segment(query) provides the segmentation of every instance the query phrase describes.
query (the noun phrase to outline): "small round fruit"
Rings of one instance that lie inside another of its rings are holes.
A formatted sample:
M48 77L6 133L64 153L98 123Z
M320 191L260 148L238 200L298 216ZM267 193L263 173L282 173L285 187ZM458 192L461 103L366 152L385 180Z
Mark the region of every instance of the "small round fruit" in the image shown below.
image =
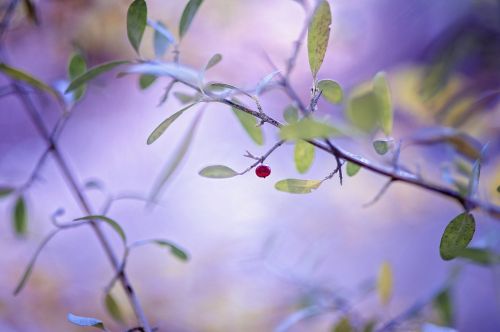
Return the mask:
M265 165L260 165L256 168L255 172L258 177L265 178L271 174L271 169L269 166Z

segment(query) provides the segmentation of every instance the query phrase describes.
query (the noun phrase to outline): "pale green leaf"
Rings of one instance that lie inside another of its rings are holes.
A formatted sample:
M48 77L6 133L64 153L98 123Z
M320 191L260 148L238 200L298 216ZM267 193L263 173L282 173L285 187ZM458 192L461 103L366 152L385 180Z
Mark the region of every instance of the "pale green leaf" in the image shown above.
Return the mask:
M217 53L218 54L213 55L208 62L205 67L205 71L213 67L219 63L222 59L222 55Z
M144 74L139 76L139 86L141 90L144 90L151 86L156 80L157 78L157 76L148 74Z
M313 77L315 78L323 62L328 45L330 33L330 27L332 20L329 3L325 0L321 0L313 15L308 28L308 41L307 39L309 63Z
M180 38L183 38L192 22L193 19L203 1L204 0L189 0L182 14L179 26L179 32Z
M68 321L76 325L84 327L93 327L106 331L106 330L102 321L94 318L79 316L69 313L67 317Z
M81 218L75 219L75 221L94 220L99 220L104 222L111 226L120 237L123 241L123 243L126 243L126 235L125 233L119 224L114 220L108 217L101 215L90 215Z
M457 252L467 247L470 242L471 241L475 231L475 220L472 214L464 212L453 219L447 226L441 239L440 246L440 254L443 260L450 260L456 257Z
M280 128L280 135L281 139L286 140L309 140L319 138L327 138L333 136L338 136L343 135L337 128L333 127L327 123L318 121L311 118L304 118L300 120L300 121L286 125Z
M392 133L393 121L393 111L391 98L389 86L386 77L385 73L379 72L373 79L373 91L378 103L378 108L379 124L385 135L389 135Z
M478 264L485 265L494 265L500 263L500 255L490 250L482 248L463 248L455 252L456 257L463 258Z
M238 119L240 123L245 130L251 138L256 144L261 145L264 143L264 139L263 135L262 128L258 126L258 122L256 118L252 115L235 108L232 108L232 110Z
M24 198L21 196L19 196L16 201L13 212L12 221L13 219L13 227L16 235L21 236L26 235L28 228L28 223L26 206Z
M392 296L393 288L393 274L391 266L388 262L384 262L379 269L377 281L377 291L382 304L387 304Z
M152 242L160 246L171 248L170 249L171 254L175 256L177 258L182 261L187 261L189 260L189 256L187 252L176 245L169 241L163 240L152 240Z
M230 178L239 175L239 173L230 168L226 166L220 165L214 165L212 166L208 166L199 171L199 175L209 178Z
M290 124L297 122L299 118L298 109L298 108L292 105L290 105L285 108L283 116L286 122L287 122Z
M353 332L355 331L353 327L350 322L349 318L348 317L344 317L340 319L332 329L332 332Z
M132 46L138 54L140 45L145 29L147 22L147 6L145 0L134 0L128 9L127 16L127 33L129 41Z
M361 90L359 91L355 90L349 97L345 111L347 117L352 124L357 128L367 133L372 132L377 127L379 115L378 112L378 102L375 94L371 91Z
M384 155L390 150L391 146L392 140L382 139L377 140L373 141L373 146L376 152L380 155Z
M113 69L118 66L125 64L130 62L126 61L119 60L121 61L113 61L101 64L93 67L84 73L74 78L68 87L65 92L66 93L70 92L76 89L98 76Z
M118 303L114 298L111 293L107 293L104 300L105 307L106 309L109 314L115 321L123 323L124 321L124 317L121 309Z
M174 92L173 95L178 99L181 104L186 104L198 101L199 100L201 96L199 95L192 95L180 92Z
M290 179L286 179L280 181L275 184L275 188L280 191L291 193L299 194L303 194L310 193L321 185L322 182L317 180L312 180Z
M169 117L157 126L149 136L147 140L147 144L149 145L156 141L168 128L171 124L187 110L195 105L196 105L196 102L185 107L179 111L175 113Z
M315 150L313 145L303 140L298 140L295 145L294 154L294 159L296 167L298 172L302 174L308 171L312 164L314 159Z
M58 99L60 98L59 93L54 89L40 80L21 70L7 65L3 63L0 63L0 71L15 80L24 82L33 87L50 93Z
M346 164L346 171L347 175L352 177L353 176L357 174L361 168L362 167L358 165L348 161Z
M72 80L86 72L87 68L86 62L84 58L80 53L76 52L71 57L68 66L68 75L70 80ZM74 101L77 101L81 99L85 92L86 87L83 85L78 88L79 89L74 90Z
M341 103L343 98L343 94L342 89L338 83L332 80L320 80L318 83L318 87L321 91L322 92L322 96L328 101L333 104L337 104Z
M449 326L453 325L453 312L452 301L450 291L448 287L437 294L433 301L433 306L438 313L442 324Z

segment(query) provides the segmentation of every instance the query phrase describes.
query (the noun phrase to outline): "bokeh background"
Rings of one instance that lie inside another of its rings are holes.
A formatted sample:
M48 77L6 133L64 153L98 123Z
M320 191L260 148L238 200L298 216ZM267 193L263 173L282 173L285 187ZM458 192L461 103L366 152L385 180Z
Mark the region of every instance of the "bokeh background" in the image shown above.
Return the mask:
M462 210L448 199L402 184L393 185L377 204L364 208L386 180L363 170L341 186L335 178L310 195L291 195L274 190L275 181L297 176L293 161L293 145L284 145L267 160L273 175L263 180L251 174L218 182L196 175L205 165L224 164L241 171L252 161L242 156L246 150L260 156L277 140L276 129L265 126L265 145L259 148L250 140L230 110L221 104L208 106L187 158L161 195L161 204L146 210L143 202L121 201L112 206L109 216L120 222L131 240L163 237L187 249L192 259L187 263L179 262L164 250L144 246L131 253L128 272L151 321L165 331L271 331L306 302L321 299L324 290L353 300L358 316L386 321L434 291L458 263L441 261L437 247L445 225ZM457 127L490 144L489 158L483 170L480 192L484 199L495 200L491 191L498 173L500 120L498 98L489 98L487 103L474 104L500 87L500 3L494 0L332 0L333 23L330 47L319 77L336 79L347 91L382 70L387 70L396 106L395 138L403 138L425 126L440 124ZM40 256L28 286L17 298L11 294L24 268L42 238L52 229L50 214L63 207L69 220L83 215L51 159L42 168L41 177L28 192L29 232L25 239L14 236L11 224L12 198L0 201L0 331L80 331L65 320L67 312L101 318L113 329L119 328L104 311L102 291L112 276L112 270L90 228L81 227L56 236ZM93 82L58 142L80 181L98 180L109 193L148 193L197 112L186 113L156 144L146 147L145 140L153 128L181 105L173 97L161 107L156 107L167 81L158 82L146 91L139 91L136 77L115 78L113 73ZM302 27L304 14L300 6L292 0L205 0L180 48L182 62L199 69L214 53L222 53L225 59L209 73L209 79L249 88L273 70L265 60L265 53L282 68ZM78 45L92 64L114 59L128 59L136 57L126 38L125 20L128 0L58 1L40 1L41 26L33 27L19 11L5 42L11 63L51 83L65 78L68 57ZM0 184L16 186L24 183L45 146L17 99L11 95L0 100ZM500 331L499 268L465 265L453 291L457 328L461 331ZM408 147L402 151L402 162L412 170L418 169L430 180L438 181L442 162L449 157L446 147ZM381 263L387 261L393 266L395 282L394 297L388 306L381 306L375 294L359 298L360 285L375 277ZM163 20L174 33L186 1L148 1L150 18ZM292 80L303 101L308 101L311 80L306 53L302 48ZM339 316L334 311L297 324L291 331L327 331ZM435 83L442 99L423 100L417 86L436 67L444 81ZM278 119L289 102L281 91L271 91L262 100L265 111ZM303 178L322 179L336 166L330 157L317 153L314 166ZM476 239L498 235L498 222L479 212ZM369 138L339 143L382 163L388 162L371 151ZM59 112L49 97L37 98L47 124L53 124ZM320 116L342 121L342 108L320 103ZM120 288L113 289L132 326L134 317ZM146 57L153 55L150 29L145 35L141 53ZM97 209L107 197L96 189L87 192ZM110 231L109 236L117 250L121 250L119 239ZM427 308L425 321L433 321L433 313Z

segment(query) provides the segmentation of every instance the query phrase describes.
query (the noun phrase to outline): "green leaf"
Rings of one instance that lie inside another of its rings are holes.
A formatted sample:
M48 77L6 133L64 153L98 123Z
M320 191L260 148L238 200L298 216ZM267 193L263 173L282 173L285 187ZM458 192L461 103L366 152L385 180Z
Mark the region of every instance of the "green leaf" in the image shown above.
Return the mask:
M28 223L26 207L25 201L23 197L19 196L16 201L13 212L13 227L15 231L15 232L18 236L22 236L26 234L27 233Z
M167 50L169 45L175 42L175 38L165 25L161 21L156 21L148 20L148 25L150 25L154 30L153 40L155 56L159 58L163 57Z
M170 248L170 250L171 254L175 256L177 258L182 261L187 261L189 260L189 256L186 251L169 241L163 240L153 240L153 243L157 244L157 245Z
M353 332L355 331L350 322L349 318L347 317L342 317L332 329L332 332Z
M292 105L290 105L285 108L283 116L286 122L290 124L297 122L299 118L298 109L298 108Z
M200 99L200 95L191 95L180 92L174 92L173 95L178 99L181 104L186 104L198 101Z
M483 265L494 265L500 263L500 255L493 252L487 249L479 248L463 248L455 252L456 257L467 259L475 263Z
M314 78L315 78L323 62L328 45L330 31L330 27L332 19L329 4L326 0L322 0L317 7L312 17L308 30L308 54L311 71Z
M294 159L296 167L298 172L302 174L308 171L312 164L314 159L315 150L313 145L303 140L298 140L295 145L294 155Z
M349 97L345 111L346 116L355 127L367 133L371 132L377 127L379 118L378 109L378 100L374 93L370 90L369 90L359 88L354 90Z
M387 304L392 296L393 286L393 275L391 266L388 262L384 262L380 267L377 280L377 291L382 304Z
M15 189L11 187L4 187L0 186L0 199L6 197L15 191Z
M362 332L372 332L374 331L377 324L377 321L372 319L365 323L365 324L363 328Z
M380 155L385 155L390 149L392 141L391 139L379 139L381 140L377 140L373 141L373 146L376 152Z
M322 181L314 180L289 179L288 179L279 181L275 184L275 188L280 191L291 193L299 194L303 194L310 193L321 185Z
M376 74L372 81L373 85L373 91L377 101L378 105L377 109L379 118L379 124L384 133L388 136L392 133L393 121L393 113L392 104L389 86L387 82L385 72L381 72Z
M342 89L338 83L332 80L320 80L318 83L318 87L322 92L322 96L328 101L333 104L337 104L341 103L343 98L343 94Z
M458 251L466 248L471 241L475 231L475 220L472 214L464 212L453 219L447 226L441 239L440 246L440 255L443 260L450 260L456 257Z
M68 74L70 81L81 75L87 70L87 66L86 62L84 58L81 54L77 52L72 55L69 62L68 67ZM86 87L83 85L74 91L74 101L79 101L84 94Z
M132 46L138 54L140 45L145 29L147 22L147 6L145 0L134 0L128 9L127 16L127 33L129 41Z
M126 245L126 235L125 233L121 227L117 222L110 218L102 215L90 215L88 216L82 217L74 220L76 221L91 220L100 220L106 223L112 227L120 237Z
M113 69L118 66L124 64L129 63L129 61L125 61L119 60L121 61L113 61L101 64L91 68L89 70L73 79L68 87L65 92L66 93L70 92L78 88L89 81L102 74Z
M231 108L245 130L251 138L256 144L261 145L264 143L264 139L262 131L262 128L258 126L258 122L256 118L252 115L235 108Z
M213 55L206 65L205 67L205 71L213 67L219 63L222 59L222 55L217 53L218 54Z
M116 321L119 322L123 323L124 321L123 314L121 309L119 305L112 295L111 293L107 293L104 300L105 307L110 316Z
M180 116L187 110L193 106L197 104L196 102L185 107L179 111L175 113L169 117L157 126L149 136L147 140L147 144L149 145L156 141L176 119Z
M496 190L499 194L500 192L500 184L499 186L497 186Z
M157 77L158 76L147 74L142 74L144 75L140 75L139 81L139 85L141 90L147 89L149 87L156 81Z
M203 177L220 179L221 178L230 178L239 175L239 173L230 168L226 166L220 165L215 165L211 166L208 166L199 171L199 175L203 176Z
M326 123L318 121L308 117L309 118L304 118L299 121L298 122L286 125L280 128L280 135L281 139L288 140L309 140L317 138L327 138L333 136L339 136L343 134L337 129Z
M353 176L357 174L361 168L362 167L358 165L348 161L346 164L346 171L347 175L352 177Z
M78 316L71 313L70 312L67 316L68 321L76 325L84 327L93 327L106 331L103 322L97 319L88 317Z
M183 38L187 31L195 15L203 1L204 0L189 0L182 14L179 26L179 32L180 38Z
M447 288L437 294L433 301L433 306L438 313L440 318L440 323L449 326L453 326L453 314L452 301L449 288Z
M18 81L22 81L33 87L47 92L53 95L59 100L60 96L56 90L51 87L40 80L23 71L7 65L3 63L0 63L0 71L13 79Z

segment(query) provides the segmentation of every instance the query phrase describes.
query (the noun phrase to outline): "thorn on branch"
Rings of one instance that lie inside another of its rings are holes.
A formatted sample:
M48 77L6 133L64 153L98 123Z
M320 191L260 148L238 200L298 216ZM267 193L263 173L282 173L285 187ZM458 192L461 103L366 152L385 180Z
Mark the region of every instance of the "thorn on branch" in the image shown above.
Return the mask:
M370 201L364 204L363 207L368 207L376 203L384 194L388 189L391 184L396 181L394 178L392 178L388 181L387 181L374 198Z

